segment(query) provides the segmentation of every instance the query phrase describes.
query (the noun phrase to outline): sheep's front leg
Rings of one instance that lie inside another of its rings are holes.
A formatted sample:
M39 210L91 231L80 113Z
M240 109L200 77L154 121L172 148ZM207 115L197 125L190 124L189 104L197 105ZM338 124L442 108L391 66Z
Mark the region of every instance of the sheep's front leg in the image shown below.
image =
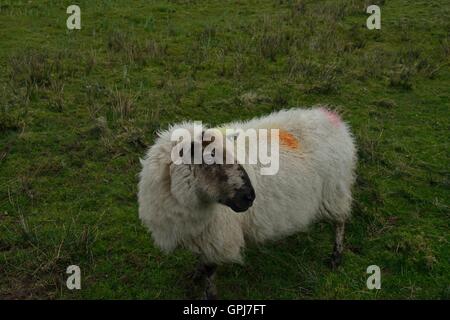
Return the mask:
M205 282L205 299L210 300L216 300L217 298L217 289L215 283L215 281L217 266L216 264L205 264L204 266Z
M335 242L333 252L331 258L331 266L334 270L335 269L341 264L342 260L342 254L344 246L343 245L344 238L345 224L344 222L336 222L335 229Z
M208 263L202 262L202 259L199 259L199 263L194 271L189 273L188 276L194 283L197 286L201 286L204 291L204 299L213 300L217 299L217 290L215 284L215 280L217 265L212 263Z

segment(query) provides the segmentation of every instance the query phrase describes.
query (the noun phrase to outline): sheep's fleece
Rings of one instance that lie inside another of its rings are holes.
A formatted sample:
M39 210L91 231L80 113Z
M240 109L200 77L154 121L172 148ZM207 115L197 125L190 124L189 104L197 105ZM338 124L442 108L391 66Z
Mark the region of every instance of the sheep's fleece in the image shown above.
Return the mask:
M355 178L356 152L353 139L348 127L337 114L322 107L316 107L311 109L292 109L276 112L267 116L244 122L233 122L220 127L245 129L276 128L288 132L300 142L298 148L293 149L280 144L279 172L274 175L260 175L260 164L252 165L243 165L249 176L256 193L256 198L252 207L242 213L236 213L228 207L218 203L203 204L196 195L196 186L186 182L183 176L171 177L171 151L176 142L170 140L172 131L178 127L193 129L193 122L184 122L159 133L159 137L141 162L143 167L140 176L138 199L139 203L139 217L151 233L155 243L164 251L168 252L180 246L199 254L210 263L242 262L242 250L245 246L246 241L257 242L283 237L306 229L313 221L323 218L344 222L350 214L352 198L351 188Z

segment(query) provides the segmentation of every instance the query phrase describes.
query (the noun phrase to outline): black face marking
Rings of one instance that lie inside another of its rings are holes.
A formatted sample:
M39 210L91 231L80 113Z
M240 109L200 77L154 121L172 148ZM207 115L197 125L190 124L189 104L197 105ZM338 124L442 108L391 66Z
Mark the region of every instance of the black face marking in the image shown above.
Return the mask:
M256 197L255 192L247 173L241 165L236 165L238 169L239 173L239 178L242 182L239 187L233 189L228 196L219 202L228 206L236 212L241 212L245 211L252 206L254 201Z
M221 169L217 170L217 176L220 182L223 183L227 183L228 181L228 176L224 170L219 170Z
M248 186L252 186L251 182L247 173L242 166L240 166L241 170L241 176L244 182L244 185Z

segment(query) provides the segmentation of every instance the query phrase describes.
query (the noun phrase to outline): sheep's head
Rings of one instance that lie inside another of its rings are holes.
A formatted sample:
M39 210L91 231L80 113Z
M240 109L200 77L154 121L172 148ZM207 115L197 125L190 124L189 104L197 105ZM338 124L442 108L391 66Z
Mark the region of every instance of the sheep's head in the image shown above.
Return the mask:
M179 202L188 206L202 206L206 204L219 203L227 206L236 212L243 212L252 206L255 196L255 191L247 173L242 165L237 163L227 164L220 164L216 163L208 164L204 161L200 164L176 164L172 163L170 168L171 178L171 190L173 195L177 198ZM194 156L195 143L193 142L190 147L186 148L192 154L188 155L193 158ZM207 144L203 143L201 149L203 152Z

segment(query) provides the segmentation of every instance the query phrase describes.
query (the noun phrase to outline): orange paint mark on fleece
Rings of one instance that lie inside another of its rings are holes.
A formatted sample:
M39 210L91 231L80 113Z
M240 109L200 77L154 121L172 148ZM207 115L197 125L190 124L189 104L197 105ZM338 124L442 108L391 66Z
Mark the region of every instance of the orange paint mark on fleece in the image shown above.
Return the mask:
M298 149L299 147L299 141L290 133L286 131L280 129L279 132L279 139L281 144L286 146L291 149Z

